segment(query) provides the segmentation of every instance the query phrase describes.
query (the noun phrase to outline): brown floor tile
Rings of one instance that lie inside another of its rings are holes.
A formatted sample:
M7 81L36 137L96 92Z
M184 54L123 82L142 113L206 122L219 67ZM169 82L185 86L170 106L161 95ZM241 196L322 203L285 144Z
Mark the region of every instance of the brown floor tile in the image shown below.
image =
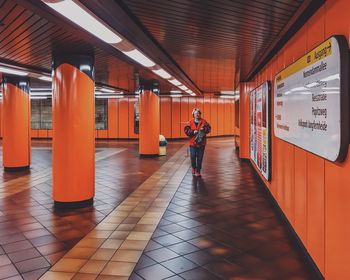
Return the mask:
M137 263L119 262L114 262L112 261L108 263L103 270L102 269L101 275L122 276L126 276L127 277L131 274L136 264Z
M88 260L84 265L79 271L81 273L87 273L94 274L98 275L104 268L106 265L108 261L94 260Z
M67 249L67 247L64 243L60 242L55 242L53 243L52 243L36 247L39 252L43 255L50 255L63 250Z
M129 250L118 250L114 255L112 258L112 261L125 262L130 262L137 263L142 254L143 251Z
M87 261L86 259L77 259L63 258L63 259L57 262L51 269L52 271L59 272L78 272L80 269Z
M11 261L8 256L4 255L1 255L0 258L0 267L6 265L11 264Z
M178 257L164 262L162 262L162 265L170 270L176 274L179 274L186 271L191 270L197 267L198 267L198 265L194 263L183 257Z
M61 252L57 252L53 254L47 255L45 255L45 257L50 264L53 265L63 257L67 252L68 251L59 251Z
M46 268L50 267L50 263L43 257L38 257L22 261L15 263L15 265L19 272L22 273L28 272L34 270Z
M95 253L97 249L95 248L89 248L75 247L68 252L65 257L69 258L78 259L88 259Z
M11 260L12 262L16 263L21 261L30 259L35 258L41 256L39 252L36 248L29 248L31 249L27 249L8 254L8 256Z
M82 273L78 273L71 279L74 280L93 280L97 279L98 275L96 274L90 274Z
M137 272L143 279L148 280L159 280L171 277L172 276L174 276L174 273L163 266L159 264L156 264L145 268L138 271Z
M100 248L92 255L91 259L94 260L106 260L106 261L110 260L115 253L117 249L110 249Z
M17 270L14 265L10 264L9 264L0 267L0 279L5 279L9 277L19 275L19 274Z
M7 244L2 246L4 250L6 253L10 253L23 250L28 249L33 247L31 243L30 242L26 240L16 242Z
M44 268L42 269L35 270L25 273L23 273L22 276L24 279L25 280L36 280L40 278L48 269L49 268Z
M49 271L45 273L43 277L40 278L40 280L71 280L74 276L75 273L61 272L53 272Z

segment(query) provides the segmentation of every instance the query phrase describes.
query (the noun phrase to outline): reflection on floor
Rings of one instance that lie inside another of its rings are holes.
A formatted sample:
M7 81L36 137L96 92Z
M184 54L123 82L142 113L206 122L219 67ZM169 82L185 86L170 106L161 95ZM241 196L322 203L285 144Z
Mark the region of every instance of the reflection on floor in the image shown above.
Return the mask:
M189 171L189 163L184 142L169 143L167 156L154 159L138 158L136 142L115 141L97 143L96 184L96 195L93 207L71 211L54 211L51 197L51 161L49 143L34 143L40 149L33 149L33 165L30 173L9 174L3 173L0 191L0 279L51 279L129 279L166 279L315 279L288 238L283 224L276 216L260 189L249 164L238 160L230 138L209 140L206 150L202 179L193 178Z

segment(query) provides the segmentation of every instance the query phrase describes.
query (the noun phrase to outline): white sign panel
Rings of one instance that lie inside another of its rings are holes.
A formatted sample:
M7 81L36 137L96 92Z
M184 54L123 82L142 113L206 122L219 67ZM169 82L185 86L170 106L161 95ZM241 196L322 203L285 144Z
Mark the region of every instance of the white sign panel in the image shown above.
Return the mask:
M270 108L269 104L270 102L270 82L266 82L250 92L250 157L253 161L263 176L268 180L270 179Z
M347 46L342 37L337 37L330 38L282 71L275 77L274 94L274 130L275 136L331 161L339 161L345 158L348 144L348 113L343 110L348 111L347 106L347 88L341 78L348 80L349 76L342 77L343 71L347 72Z

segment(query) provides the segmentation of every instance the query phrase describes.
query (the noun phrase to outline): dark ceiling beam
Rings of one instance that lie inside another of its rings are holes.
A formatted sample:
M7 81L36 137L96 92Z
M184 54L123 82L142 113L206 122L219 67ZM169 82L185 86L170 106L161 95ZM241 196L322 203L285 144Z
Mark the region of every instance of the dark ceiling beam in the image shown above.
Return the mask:
M270 46L264 53L254 64L253 68L249 71L247 75L240 78L240 82L248 82L253 79L256 74L262 69L266 66L266 65L278 52L293 36L321 6L325 3L325 0L307 0L301 5L285 27L283 29L278 37L274 41Z

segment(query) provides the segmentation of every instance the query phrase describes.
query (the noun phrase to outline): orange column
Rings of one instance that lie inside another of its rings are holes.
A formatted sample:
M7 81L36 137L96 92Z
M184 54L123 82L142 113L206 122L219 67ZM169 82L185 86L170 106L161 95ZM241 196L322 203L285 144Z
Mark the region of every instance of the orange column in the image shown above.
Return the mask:
M3 110L2 114L3 118L2 122L3 128L3 163L5 171L13 171L29 169L31 158L31 153L30 148L31 144L30 135L30 100L29 79L24 77L8 76L4 78L3 103Z
M53 113L52 117L53 121L53 198L56 207L65 208L72 208L81 207L92 204L94 195L95 167L95 112L94 81L93 72L94 74L93 58L89 56L79 55L69 56L55 57L53 64Z
M159 96L152 91L152 83L146 83L140 95L140 100L139 104L140 108L139 136L139 151L140 155L147 156L157 156L159 153L159 146L160 124L160 105ZM168 117L170 118L170 114Z

